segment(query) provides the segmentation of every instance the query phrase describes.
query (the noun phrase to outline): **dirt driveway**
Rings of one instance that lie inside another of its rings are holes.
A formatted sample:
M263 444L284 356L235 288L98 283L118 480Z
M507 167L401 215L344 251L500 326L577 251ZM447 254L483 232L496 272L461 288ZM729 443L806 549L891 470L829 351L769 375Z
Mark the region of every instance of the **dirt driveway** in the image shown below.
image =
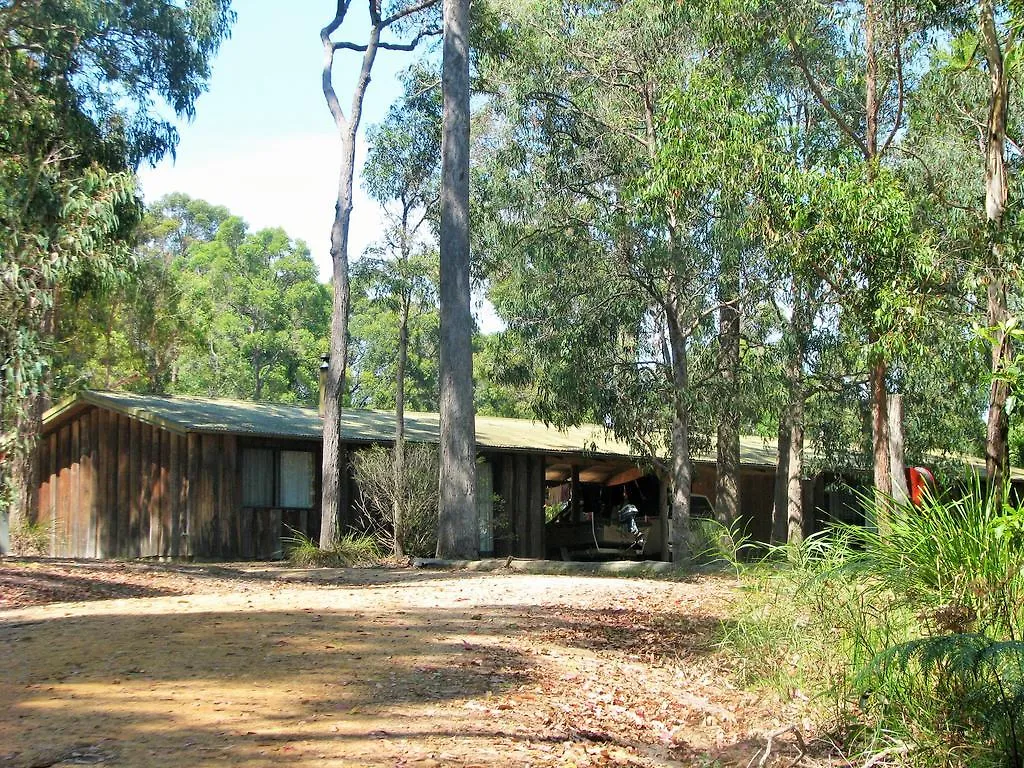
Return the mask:
M126 766L278 765L485 766L552 765L746 765L776 725L767 704L730 686L712 644L735 588L726 577L701 577L688 582L579 577L372 570L348 570L329 583L296 582L224 569L177 566L56 564L0 561L0 765L39 768L52 765L95 764Z

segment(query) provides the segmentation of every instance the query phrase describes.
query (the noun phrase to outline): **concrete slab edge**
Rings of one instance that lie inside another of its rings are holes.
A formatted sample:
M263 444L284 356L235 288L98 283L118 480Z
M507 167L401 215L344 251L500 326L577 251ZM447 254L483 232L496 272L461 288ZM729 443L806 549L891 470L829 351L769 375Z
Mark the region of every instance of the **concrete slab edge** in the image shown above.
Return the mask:
M671 563L660 561L627 561L593 562L560 561L514 558L500 558L477 560L449 560L434 558L417 558L413 560L413 568L436 570L462 570L476 572L509 572L544 575L607 575L637 577L648 576L669 576L682 574L680 569Z

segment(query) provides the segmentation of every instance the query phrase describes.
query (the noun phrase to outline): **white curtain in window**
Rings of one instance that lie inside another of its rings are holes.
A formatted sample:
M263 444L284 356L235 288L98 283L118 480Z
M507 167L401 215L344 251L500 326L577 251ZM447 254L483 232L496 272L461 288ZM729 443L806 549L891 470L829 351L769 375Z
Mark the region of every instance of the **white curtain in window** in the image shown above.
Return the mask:
M273 488L273 476L274 470L273 451L269 449L243 449L242 454L242 463L243 507L274 507Z
M304 451L280 451L279 486L280 506L287 508L311 508L313 504L313 453Z

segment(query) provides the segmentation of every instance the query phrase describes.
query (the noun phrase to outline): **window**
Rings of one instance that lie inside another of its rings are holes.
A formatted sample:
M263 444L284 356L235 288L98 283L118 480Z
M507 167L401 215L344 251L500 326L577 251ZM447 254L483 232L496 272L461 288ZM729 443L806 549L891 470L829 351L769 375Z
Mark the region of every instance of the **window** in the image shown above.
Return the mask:
M242 453L242 461L243 507L274 507L274 451L269 449L244 449Z
M313 508L313 453L304 451L281 451L279 455L279 497L281 506L289 508Z
M242 498L244 507L277 507L295 509L309 509L314 507L314 454L309 451L282 450L266 448L247 448L242 450Z

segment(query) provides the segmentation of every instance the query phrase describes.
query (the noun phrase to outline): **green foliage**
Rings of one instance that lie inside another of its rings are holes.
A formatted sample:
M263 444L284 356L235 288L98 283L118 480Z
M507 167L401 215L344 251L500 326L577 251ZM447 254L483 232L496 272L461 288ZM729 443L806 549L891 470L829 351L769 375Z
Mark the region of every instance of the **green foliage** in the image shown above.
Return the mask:
M209 63L233 20L227 0L114 2L110 0L45 0L0 3L0 254L0 312L6 320L0 327L0 435L15 423L19 440L13 455L19 465L3 476L27 487L32 481L28 451L38 427L41 399L50 387L48 372L56 311L73 309L76 300L97 286L118 284L133 267L128 243L142 211L135 191L133 171L144 160L154 162L173 149L178 139L168 113L189 118L209 75ZM16 495L14 509L24 511L25 492Z
M327 549L321 549L318 544L302 532L293 530L290 536L281 538L285 548L285 556L292 565L303 568L318 567L336 568L351 567L362 567L378 565L381 558L380 550L377 543L372 537L355 534L347 534Z
M438 372L439 319L436 286L438 264L436 250L430 250L413 256L405 262L368 255L353 265L351 284L352 306L350 324L349 401L353 407L391 409L395 408L397 354L401 313L399 305L407 295L411 306L408 321L408 356L405 374L406 408L416 411L436 411L438 406Z
M725 564L738 571L742 568L742 560L746 557L745 553L752 548L751 538L742 531L742 523L738 520L727 526L713 519L692 517L690 523L690 552L695 563L712 565Z
M175 390L183 393L311 404L317 403L319 357L326 349L330 301L327 288L319 282L316 267L304 242L291 240L283 230L271 229L250 233L242 220L232 216L221 222L212 241L193 243L184 257L172 263L181 295L181 314L189 318L194 340L181 351Z
M55 353L55 388L58 393L89 387L167 394L176 393L313 404L318 400L318 364L326 345L330 299L327 288L319 282L316 266L304 244L290 239L281 229L250 232L246 224L223 208L176 193L153 203L142 222L134 255L136 268L120 282L95 285L78 300L78 312L60 315Z
M367 134L368 154L362 177L364 186L371 197L383 205L396 200L411 210L420 208L420 215L433 208L438 199L442 113L440 75L419 63L405 73L403 97L392 105L383 123L369 128Z
M848 527L808 538L802 545L774 549L768 560L745 573L750 598L742 615L723 640L747 681L769 685L786 698L802 697L824 727L835 728L847 754L895 749L906 765L1021 765L1022 735L1020 716L1024 684L1022 629L1024 625L1024 510L984 496L978 487L959 499L930 499L919 509L906 509L892 517L892 537L881 537L871 529Z
M352 456L353 474L359 493L356 503L362 523L382 548L388 551L394 551L396 497L404 490L400 533L403 553L415 557L431 557L436 553L439 500L437 447L430 445L407 442L405 458L405 489L400 489L396 481L393 451L381 446L375 446L354 452Z

